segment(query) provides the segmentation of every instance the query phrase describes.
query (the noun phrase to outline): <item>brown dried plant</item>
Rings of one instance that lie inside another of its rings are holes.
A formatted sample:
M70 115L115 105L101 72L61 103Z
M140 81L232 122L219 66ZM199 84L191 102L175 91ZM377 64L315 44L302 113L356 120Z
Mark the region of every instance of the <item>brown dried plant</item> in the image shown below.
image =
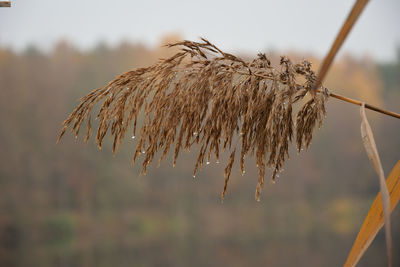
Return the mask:
M256 189L255 196L258 201L264 180L266 166L272 169L272 182L277 178L285 161L289 156L289 147L295 131L298 152L311 144L313 130L317 123L320 127L326 112L325 104L329 94L325 88L308 100L302 100L312 88L316 80L316 75L311 69L311 64L305 60L294 65L287 57L281 57L279 70L272 67L270 61L265 55L260 53L257 58L250 62L223 51L202 37L201 42L183 41L167 45L181 48L176 54L149 67L132 70L117 77L103 88L96 89L81 99L80 103L63 123L59 141L70 125L77 139L83 121L87 120L86 143L90 137L92 128L90 113L96 103L103 101L96 118L99 124L96 135L96 143L101 149L103 140L109 130L113 140L113 153L117 151L130 126L133 124L133 138L135 137L140 111L145 112L132 162L134 163L143 153L142 171L145 175L147 166L152 162L157 152L162 149L161 162L174 144L174 152L173 167L181 149L189 149L196 143L200 148L192 177L205 162L209 163L212 155L219 161L220 151L227 150L231 152L225 171L225 183L221 198L225 196L236 152L240 152L240 168L243 175L245 171L245 156L249 154L255 156L258 172L258 183ZM300 105L294 110L294 104Z

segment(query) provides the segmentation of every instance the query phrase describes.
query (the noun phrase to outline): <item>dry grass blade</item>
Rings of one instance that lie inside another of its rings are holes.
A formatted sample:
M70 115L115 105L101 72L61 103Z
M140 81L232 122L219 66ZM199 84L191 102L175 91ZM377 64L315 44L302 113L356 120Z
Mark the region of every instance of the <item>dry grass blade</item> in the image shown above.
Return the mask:
M361 133L364 146L367 153L368 157L372 163L379 177L380 187L383 206L384 219L385 223L385 228L386 242L388 258L388 266L391 267L392 265L392 245L391 234L390 211L390 200L389 193L388 189L386 185L384 173L380 160L376 145L371 128L368 122L365 112L365 107L364 102L361 106L360 113L362 118L361 129Z
M302 100L315 84L316 76L307 60L294 64L287 57L282 57L278 68L273 68L265 54L259 54L253 61L245 61L236 56L224 52L207 40L202 38L201 42L184 41L168 45L170 47L181 47L176 54L149 67L133 70L120 75L103 88L97 89L82 98L81 102L65 121L59 139L63 136L68 127L72 126L71 132L78 136L80 127L84 120L88 120L87 140L91 134L90 114L95 104L101 102L101 106L96 118L98 122L96 141L100 149L106 133L110 133L113 139L113 153L117 151L130 126L133 126L133 135L135 135L139 116L144 116L140 128L136 149L133 156L133 164L139 157L143 158L143 173L159 151L161 151L161 161L172 148L174 152L173 166L182 149L190 149L193 144L201 147L194 169L193 177L205 161L209 162L212 156L219 160L221 150L231 151L230 159L225 170L225 183L222 197L225 196L231 171L235 158L235 152L240 150L240 169L244 173L246 154L255 155L258 171L258 182L255 199L259 199L264 182L265 168L271 168L271 178L275 180L289 155L289 146L295 134L299 152L304 144L307 148L311 142L313 130L316 124L320 125L326 113L325 105L328 95L327 89L321 88L322 93L316 95L308 101ZM294 110L300 110L296 115Z
M382 227L384 223L384 219L382 201L381 193L378 193L365 219L354 243L346 261L343 267L352 267L356 265L372 242L379 231ZM393 211L400 199L400 162L399 160L392 170L386 181L386 183L389 193L390 197L391 211Z
M329 52L321 65L316 82L315 87L310 92L315 93L319 86L320 86L326 75L337 53L347 37L353 26L361 14L367 4L370 0L357 0L354 5L351 11L341 29L334 42L331 47Z

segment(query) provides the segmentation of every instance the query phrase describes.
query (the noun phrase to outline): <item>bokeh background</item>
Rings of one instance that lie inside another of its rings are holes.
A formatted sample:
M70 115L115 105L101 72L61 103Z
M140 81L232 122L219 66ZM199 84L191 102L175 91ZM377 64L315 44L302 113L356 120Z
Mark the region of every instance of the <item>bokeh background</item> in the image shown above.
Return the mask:
M131 166L130 161L136 140L127 138L116 156L112 155L109 141L100 152L92 141L87 145L68 134L57 146L55 142L62 122L77 103L77 99L95 88L101 87L118 74L136 67L147 66L170 54L163 44L185 38L196 40L198 36L204 36L225 50L248 58L259 52L266 52L276 64L280 55L288 55L292 60L311 59L315 70L349 11L353 1L178 1L14 1L11 8L0 8L0 266L290 266L339 266L343 264L364 218L379 188L378 179L363 149L360 133L359 108L332 98L328 104L328 114L323 128L316 132L311 148L298 155L293 151L277 184L266 183L260 203L253 200L257 177L254 163L250 159L244 176L234 167L224 204L219 200L223 184L223 167L226 160L208 165L193 179L191 174L195 161L195 154L183 153L174 169L169 158L159 167L152 166L145 177L139 177L139 166ZM399 112L400 108L400 60L399 1L372 1L346 42L324 84L333 91ZM400 157L400 120L371 112L367 112L387 175ZM386 266L384 235L381 231L358 266ZM395 267L400 265L400 211L397 206L392 215Z

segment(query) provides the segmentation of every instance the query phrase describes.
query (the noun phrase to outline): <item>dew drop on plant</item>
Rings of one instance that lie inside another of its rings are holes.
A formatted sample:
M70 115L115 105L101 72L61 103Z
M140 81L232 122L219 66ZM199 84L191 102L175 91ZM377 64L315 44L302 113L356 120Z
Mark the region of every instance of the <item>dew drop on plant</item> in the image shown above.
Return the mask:
M193 178L197 177L195 176L197 175L193 175Z
M147 152L144 150L142 150L142 153L145 154Z
M135 139L135 136L134 135L130 138Z

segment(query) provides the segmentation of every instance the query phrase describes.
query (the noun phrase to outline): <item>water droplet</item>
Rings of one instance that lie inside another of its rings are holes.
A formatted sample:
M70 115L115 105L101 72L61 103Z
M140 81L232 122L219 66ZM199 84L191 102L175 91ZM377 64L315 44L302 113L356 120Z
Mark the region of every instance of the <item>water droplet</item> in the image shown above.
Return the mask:
M147 152L144 150L142 150L142 153L145 154Z
M193 135L196 136L199 134L195 131L194 133L193 131Z
M206 164L209 165L210 163L211 162L207 161Z
M241 173L242 177L244 175L246 171L244 169Z
M193 178L197 177L195 176L197 175L193 175Z
M130 138L135 139L136 137L134 135Z
M256 201L259 202L260 202L260 198L257 198Z

